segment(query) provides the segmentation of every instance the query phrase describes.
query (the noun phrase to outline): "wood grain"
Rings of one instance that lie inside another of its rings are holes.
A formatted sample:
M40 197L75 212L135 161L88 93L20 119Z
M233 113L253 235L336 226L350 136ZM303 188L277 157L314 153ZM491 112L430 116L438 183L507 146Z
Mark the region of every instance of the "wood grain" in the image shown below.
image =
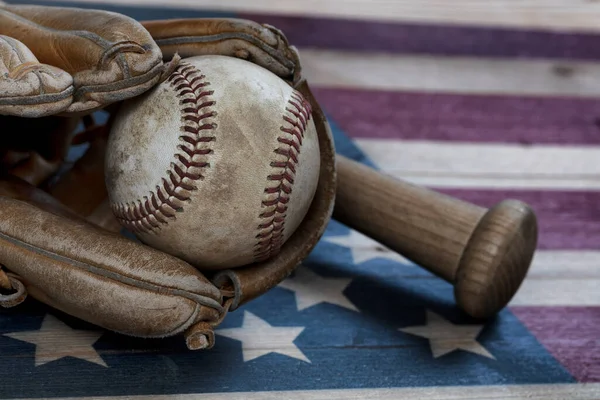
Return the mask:
M569 31L598 31L600 27L598 23L600 16L600 4L594 1L580 0L498 0L479 2L468 0L455 0L451 2L440 0L373 0L369 1L359 0L331 0L327 1L313 0L296 1L292 0L256 0L252 1L240 0L170 0L169 6L174 7L235 12L258 12L268 14L293 15L311 15L391 21L403 21L417 23L431 23L451 25L457 24L481 26L523 27ZM125 5L164 6L164 0L105 0L104 3ZM97 0L77 0L84 3L95 3Z
M598 266L600 262L600 252L592 250L542 250L538 249L523 283L509 303L510 307L546 307L559 306L580 307L585 306L600 307L600 270ZM355 239L353 246L353 253L357 259L372 259L376 255L382 260L391 259L390 267L396 268L396 262L410 265L410 261L364 236L360 236L363 240ZM394 275L399 282L414 279L425 280L432 280L440 278L425 276L415 268L398 268ZM331 237L327 241L333 242Z
M459 306L470 315L479 318L487 318L501 310L511 299L520 286L529 268L537 243L537 219L529 206L517 200L505 200L488 210L470 203L384 175L364 165L337 155L338 183L333 218L377 241L444 279L454 284L455 296Z
M514 145L529 146L536 150L539 145L577 146L584 148L600 145L600 96L593 98L496 96L492 95L424 93L398 91L331 88L320 87L313 90L317 99L342 131L353 139L383 139L419 141L436 145L445 142ZM393 152L386 152L386 156Z
M600 146L571 145L567 146L553 145L503 144L468 143L464 142L373 139L355 139L356 144L384 173L420 185L439 188L489 188L573 190L578 189L600 189L600 165L597 161L600 157Z
M573 251L557 250L555 251L539 251L535 254L533 262L527 277L511 301L510 306L572 306L576 307L591 306L600 306L600 270L598 266L600 262L600 251Z
M544 347L572 374L576 381L585 383L592 382L599 382L598 377L600 373L600 340L595 340L600 329L600 308L596 307L513 307L511 310Z
M385 90L412 91L438 93L486 94L496 94L531 96L570 96L586 98L595 97L600 93L600 63L579 61L486 58L482 57L456 57L404 55L398 55L370 52L368 56L360 52L299 49L303 68L303 73L312 86Z
M467 386L404 388L368 389L349 389L281 391L232 393L218 393L162 395L126 396L111 396L110 400L203 400L207 399L220 400L277 400L281 399L296 400L360 400L364 399L395 400L399 399L412 400L490 400L494 399L517 400L597 400L600 396L600 384L596 383L588 384L560 384L546 385L542 384L520 385ZM100 397L77 397L82 400L100 400ZM57 397L52 400L66 400L72 398L61 398Z

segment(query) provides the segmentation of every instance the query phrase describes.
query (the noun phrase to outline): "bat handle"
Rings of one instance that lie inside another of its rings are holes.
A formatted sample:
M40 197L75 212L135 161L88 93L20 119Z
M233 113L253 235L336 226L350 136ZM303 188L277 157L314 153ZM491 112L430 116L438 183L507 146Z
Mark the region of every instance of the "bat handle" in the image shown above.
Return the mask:
M532 209L526 204L517 200L505 200L488 209L415 185L390 177L338 154L337 159L338 184L333 218L351 228L361 232L438 276L453 284L455 298L460 308L474 318L489 318L507 305L519 288L529 269L537 244L537 219Z

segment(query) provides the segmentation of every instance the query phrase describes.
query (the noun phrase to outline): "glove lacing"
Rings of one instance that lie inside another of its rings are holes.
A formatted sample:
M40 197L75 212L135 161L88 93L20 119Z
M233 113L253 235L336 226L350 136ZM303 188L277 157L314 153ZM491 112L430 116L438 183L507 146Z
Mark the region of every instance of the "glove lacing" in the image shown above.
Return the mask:
M2 265L0 263L0 306L6 308L17 306L25 300L27 296L27 291L24 284L23 284L16 274L5 272Z

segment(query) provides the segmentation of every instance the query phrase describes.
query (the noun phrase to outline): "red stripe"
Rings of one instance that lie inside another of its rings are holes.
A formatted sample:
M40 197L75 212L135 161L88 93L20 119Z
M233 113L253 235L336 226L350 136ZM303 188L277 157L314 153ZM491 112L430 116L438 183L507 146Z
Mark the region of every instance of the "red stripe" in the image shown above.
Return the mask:
M291 43L300 48L305 47L332 50L384 52L407 54L432 54L444 56L503 57L600 60L599 35L594 33L554 32L543 30L459 26L425 23L404 23L338 18L286 16L241 13L239 17L270 24L282 30Z
M550 144L600 144L600 99L525 98L520 97L412 93L347 89L314 88L315 96L332 119L345 133L354 138L388 138L430 140L448 140L482 142L541 143Z
M510 309L559 362L568 369L578 382L600 382L600 343L598 339L600 331L600 307L515 307Z
M537 215L539 227L539 249L569 250L597 250L600 242L600 192L570 191L480 190L445 189L439 191L454 197L488 208L504 199L511 198L521 200L531 205Z

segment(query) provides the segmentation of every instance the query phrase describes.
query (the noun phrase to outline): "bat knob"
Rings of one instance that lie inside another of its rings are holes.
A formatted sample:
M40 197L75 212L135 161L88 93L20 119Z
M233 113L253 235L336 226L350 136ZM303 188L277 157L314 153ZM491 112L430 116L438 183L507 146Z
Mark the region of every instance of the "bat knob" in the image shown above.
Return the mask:
M472 234L460 259L454 282L454 292L457 303L467 314L476 318L486 318L498 312L508 304L521 285L529 269L537 244L538 228L535 213L527 204L516 200L506 200L499 203L483 215Z
M454 286L455 299L460 309L475 318L488 318L497 313L508 304L519 288L527 273L536 248L538 231L536 215L526 203L511 199L502 201L490 209L429 189L382 174L366 166L339 156L337 160L338 183L333 218L361 232L450 283Z

